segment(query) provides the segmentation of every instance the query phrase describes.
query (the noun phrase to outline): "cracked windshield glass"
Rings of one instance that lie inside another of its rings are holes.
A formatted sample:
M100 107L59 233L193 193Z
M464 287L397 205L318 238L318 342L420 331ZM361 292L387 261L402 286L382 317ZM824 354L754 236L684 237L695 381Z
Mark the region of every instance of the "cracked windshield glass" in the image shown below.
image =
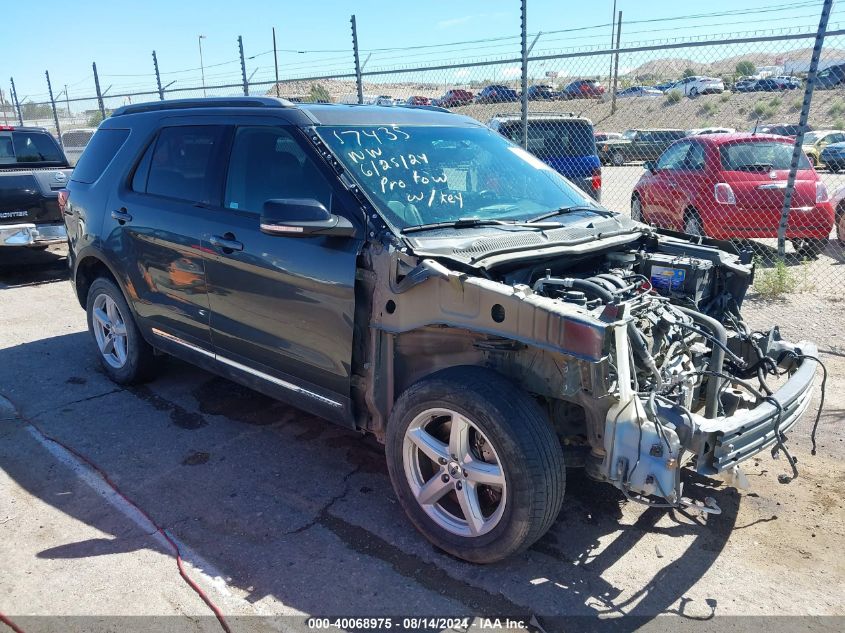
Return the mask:
M389 221L399 228L466 219L521 221L566 207L596 207L595 203L546 164L494 132L481 128L434 126L324 126L318 128L321 136Z

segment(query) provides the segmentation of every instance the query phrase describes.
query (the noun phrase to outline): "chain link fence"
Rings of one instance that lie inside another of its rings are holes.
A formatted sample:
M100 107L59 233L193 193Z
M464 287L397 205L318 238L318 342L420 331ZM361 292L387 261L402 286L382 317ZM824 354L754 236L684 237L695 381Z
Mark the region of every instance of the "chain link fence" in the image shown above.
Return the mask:
M607 207L667 229L733 241L751 251L759 264L753 294L776 310L779 298L800 296L808 302L838 297L845 278L845 218L845 30L828 30L818 56L818 74L808 111L807 127L792 186L790 171L817 33L806 29L801 33L769 32L717 39L701 38L600 47L463 63L394 67L363 67L356 52L321 74L303 67L276 82L275 77L249 78L243 56L239 68L204 74L204 85L182 86L178 77L165 73L134 77L130 90L113 91L120 76L97 76L96 65L87 79L68 86L52 78L53 99L17 101L14 88L4 101L4 116L13 123L42 126L64 135L67 154L87 137L69 131L94 127L114 109L128 103L190 97L252 95L278 96L295 102L370 103L386 106L402 105L435 106L478 120L525 147ZM785 198L789 199L784 238L780 251L778 238Z

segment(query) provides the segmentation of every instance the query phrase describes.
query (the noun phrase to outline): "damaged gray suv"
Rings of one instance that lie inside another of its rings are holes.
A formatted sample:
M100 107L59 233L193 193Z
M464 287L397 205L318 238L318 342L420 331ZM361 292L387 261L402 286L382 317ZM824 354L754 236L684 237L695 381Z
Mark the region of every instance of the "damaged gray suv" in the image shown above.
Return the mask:
M713 475L735 470L742 461L767 449L786 451L785 436L807 409L817 366L815 345L782 341L777 330L751 331L739 312L754 269L731 245L659 231L601 207L547 165L473 119L424 109L294 104L268 97L171 101L123 107L102 123L72 175L62 209L67 227L73 281L106 374L122 385L150 378L160 354L176 356L349 428L371 433L383 442L395 493L414 525L435 545L464 560L483 563L499 560L531 545L551 527L563 503L566 466L582 466L591 477L617 487L629 499L657 507L696 506L705 512L719 512L713 500L693 500L682 495L682 469Z

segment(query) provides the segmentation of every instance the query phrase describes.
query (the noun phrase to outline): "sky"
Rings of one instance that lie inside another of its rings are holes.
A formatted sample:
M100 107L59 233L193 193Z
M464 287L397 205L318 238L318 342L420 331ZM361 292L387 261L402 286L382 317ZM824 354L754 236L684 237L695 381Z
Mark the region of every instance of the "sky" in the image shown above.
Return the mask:
M423 65L437 62L519 56L520 0L313 0L307 4L299 0L146 0L123 3L82 0L73 1L41 0L39 14L52 16L42 23L45 38L33 40L33 29L11 28L32 21L31 3L4 1L0 48L3 70L0 86L8 96L10 76L14 77L19 99L42 100L47 96L45 70L49 70L55 96L67 91L71 98L95 94L91 65L96 60L102 89L114 94L155 88L151 51L156 50L163 83L177 87L200 86L200 56L198 36L202 35L202 60L207 84L240 82L237 36L243 36L247 73L254 81L274 79L271 27L276 29L280 78L353 71L349 15L356 14L361 62L369 58L365 70L403 65ZM669 2L662 0L617 0L617 9L623 11L622 45L657 39L790 27L810 31L816 26L823 0L709 0L705 3ZM535 46L534 53L609 44L613 0L528 0L528 33L542 32ZM836 8L831 23L836 23L840 14Z

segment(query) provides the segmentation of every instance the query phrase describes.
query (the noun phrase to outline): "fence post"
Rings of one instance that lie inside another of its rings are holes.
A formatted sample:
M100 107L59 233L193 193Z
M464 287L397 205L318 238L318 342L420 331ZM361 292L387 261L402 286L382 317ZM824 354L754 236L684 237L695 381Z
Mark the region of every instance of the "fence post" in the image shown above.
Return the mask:
M799 128L795 139L788 177L787 184L778 231L778 256L782 261L785 257L785 247L786 233L796 177L798 165L802 152L802 147L817 74L818 65L824 41L833 0L825 0L822 11L813 49L799 120Z
M160 100L164 101L164 94L161 82L159 68L157 61L156 50L152 50L152 55L156 80L157 88Z
M613 49L614 47L615 32L616 10L617 0L613 0L613 6L611 18L611 33L610 48ZM610 63L608 79L608 85L612 81L613 67L613 62L614 58L612 54L610 58Z
M614 64L612 90L612 95L611 114L615 114L616 110L616 98L618 78L619 58L619 52L621 35L622 21L622 12L621 9L618 13L618 18L616 30L616 49L614 59Z
M527 142L528 138L527 131L528 99L528 59L527 36L527 0L521 0L521 104L521 131L522 147L527 150Z
M96 62L92 63L93 72L95 83L95 88L97 96L99 109L101 114L102 120L105 120L105 111L103 99L101 91L100 86L99 78L97 70Z
M57 111L52 89L49 73L49 71L45 71L45 74L48 86L48 90L55 123L56 128L57 136L60 146L64 147L63 146L61 138L61 133L58 118Z
M357 34L356 18L354 14L353 14L350 21L351 23L352 39L354 60L358 103L363 105L363 94L362 75L359 54Z
M278 72L278 64L277 51L276 40L275 27L272 28L273 46L274 59L275 75L275 90L277 98L280 97L279 77Z
M245 96L249 96L248 80L246 74L244 52L243 47L242 36L238 36L238 42L240 59L242 74L243 87L243 91Z
M13 77L10 78L13 102L17 110L19 123L20 126L23 126L23 120L22 113Z

